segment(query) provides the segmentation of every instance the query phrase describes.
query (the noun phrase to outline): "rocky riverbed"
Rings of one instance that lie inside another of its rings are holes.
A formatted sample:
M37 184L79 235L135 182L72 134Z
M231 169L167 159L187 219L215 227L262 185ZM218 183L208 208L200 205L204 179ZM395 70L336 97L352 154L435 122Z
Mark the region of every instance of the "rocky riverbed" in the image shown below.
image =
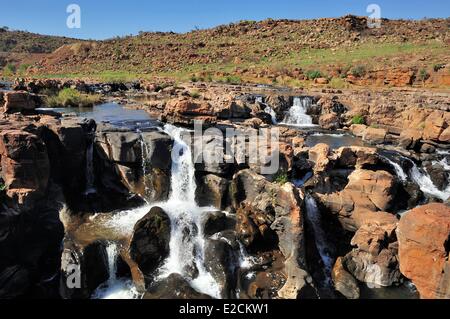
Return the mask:
M0 92L0 160L0 297L81 298L288 298L449 298L450 184L450 110L448 92L409 90L383 92L322 90L296 91L266 86L230 86L215 84L132 83L112 84L54 80L21 80L11 85L11 90ZM41 100L46 89L55 90L69 86L83 92L100 92L108 102L90 109L46 109ZM248 138L262 129L279 134L275 144L254 143ZM246 150L252 148L267 155L253 162ZM276 171L265 170L275 160L279 164ZM197 122L204 123L199 136L194 129Z

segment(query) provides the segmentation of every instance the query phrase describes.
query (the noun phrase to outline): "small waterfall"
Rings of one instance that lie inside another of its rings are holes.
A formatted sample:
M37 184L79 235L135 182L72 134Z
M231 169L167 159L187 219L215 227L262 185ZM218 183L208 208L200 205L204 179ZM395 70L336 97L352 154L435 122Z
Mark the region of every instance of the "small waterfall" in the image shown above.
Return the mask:
M310 97L295 97L293 102L293 106L289 110L282 124L297 126L302 127L309 127L314 126L313 121L311 116L307 115L307 110L311 107L313 103L313 99Z
M171 193L168 202L160 206L168 213L171 220L172 230L171 228L170 254L164 265L161 267L159 278L161 279L166 277L173 273L179 273L189 280L193 288L201 292L216 298L220 298L220 288L218 284L205 267L204 262L204 258L205 240L202 227L202 221L204 217L204 213L213 208L202 208L198 207L195 201L196 182L195 181L195 170L190 147L183 141L182 137L183 129L167 124L164 129L174 140L172 159ZM197 273L196 277L193 273Z
M331 274L334 262L334 258L331 256L325 233L322 227L321 213L314 198L310 195L306 195L305 199L306 209L306 217L307 223L311 228L313 232L315 240L315 244L321 259L324 267L323 271L326 278L323 283L327 288L332 286Z
M420 170L416 164L411 160L407 159L413 164L410 170L410 175L414 182L418 184L423 193L430 195L443 201L445 201L450 198L450 184L446 189L442 191L437 188L432 181L429 175L426 171Z
M147 174L147 159L149 152L147 144L145 141L141 131L138 128L136 131L139 135L139 139L141 155L141 166L142 180L144 187L144 194L143 199L147 202L145 198L147 193L147 188L148 190L145 180L145 178Z
M397 163L392 160L386 156L381 157L386 161L393 167L396 172L396 175L400 178L402 182L406 182L408 178L407 174L406 174L401 166Z
M276 125L278 123L277 121L277 117L276 113L273 109L273 108L268 105L269 104L264 103L263 98L262 96L258 96L255 98L255 102L265 106L264 112L270 115L271 116L272 124Z
M85 195L88 195L96 193L95 184L95 179L94 166L93 159L94 147L94 143L92 139L89 143L86 153L86 178Z
M137 290L134 286L131 280L121 279L117 279L117 260L119 251L116 243L110 242L106 248L108 267L109 278L107 282L100 286L94 293L92 297L94 299L138 299L141 297Z
M448 162L447 158L443 158L439 161L434 161L433 160L432 165L436 165L437 164L442 166L445 171L450 171L450 164Z

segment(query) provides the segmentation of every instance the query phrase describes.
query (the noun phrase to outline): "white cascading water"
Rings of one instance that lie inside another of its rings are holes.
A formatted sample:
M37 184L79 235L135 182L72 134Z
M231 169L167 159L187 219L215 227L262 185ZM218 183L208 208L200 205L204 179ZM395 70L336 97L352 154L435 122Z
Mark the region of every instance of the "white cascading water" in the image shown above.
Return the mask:
M220 286L206 269L204 265L204 253L205 241L202 226L202 222L206 213L216 209L209 207L198 207L195 201L196 184L195 179L195 169L190 148L182 139L183 129L167 124L163 130L174 139L174 144L172 156L171 181L171 189L168 201L159 203L148 203L144 206L118 213L112 219L107 222L108 226L126 235L130 235L136 223L148 213L151 208L157 206L163 209L168 215L171 221L170 253L164 264L159 270L157 279L161 280L173 273L178 273L185 277L194 289L202 293L207 294L215 298L220 298ZM111 295L115 285L109 281L106 295ZM122 284L120 294L129 293L130 289ZM198 275L193 278L194 269L197 270Z
M422 192L445 201L450 198L450 183L446 189L442 191L437 188L432 181L428 173L424 171L423 173L412 160L413 165L410 171L410 175L414 182L418 184Z
M117 278L117 263L118 249L117 244L110 242L106 248L107 257L108 261L108 266L109 278L107 282L99 287L94 293L93 296L94 299L136 299L140 297L140 294L138 293L131 280L125 279L121 279Z
M170 254L165 263L161 268L159 272L159 279L166 277L173 273L178 273L184 276L190 283L192 287L198 291L209 295L216 298L220 298L220 288L218 284L204 266L204 255L205 241L203 233L202 224L206 212L213 210L213 208L202 208L197 205L195 201L196 184L195 179L195 170L190 147L183 141L182 137L183 129L167 124L164 129L174 140L174 146L172 162L171 191L168 202L160 206L166 211L170 218L171 224ZM188 272L194 268L198 271L197 277L193 278Z
M268 104L264 103L263 98L262 96L258 96L255 98L255 102L259 103L265 106L264 112L269 114L271 116L272 124L276 125L277 123L277 119L276 114L272 107L271 108Z
M334 264L334 258L330 255L330 251L328 247L327 240L322 226L321 213L318 208L317 204L314 198L310 195L306 195L305 199L307 223L312 229L314 236L315 240L315 244L322 261L324 265L324 273L326 277L324 283L326 287L331 287L332 283L331 276L332 269Z
M313 103L313 99L310 97L295 97L293 102L293 106L289 110L285 118L282 123L283 124L302 127L310 127L314 126L312 117L307 114L307 110L311 107Z
M386 156L383 156L383 160L384 159L393 167L396 172L397 176L404 182L407 181L408 177L401 166L397 163L393 161Z

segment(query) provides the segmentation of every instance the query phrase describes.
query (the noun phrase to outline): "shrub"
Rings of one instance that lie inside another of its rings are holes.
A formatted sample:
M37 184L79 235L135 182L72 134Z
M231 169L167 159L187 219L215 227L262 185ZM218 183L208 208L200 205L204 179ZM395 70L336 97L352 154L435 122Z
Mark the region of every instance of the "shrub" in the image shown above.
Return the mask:
M18 67L17 72L19 75L23 75L26 74L27 71L30 66L30 64L23 64Z
M83 94L74 89L66 88L62 90L56 95L50 95L46 97L45 102L48 107L91 107L101 102L101 96L92 94Z
M427 71L426 69L421 69L419 72L418 76L418 80L422 81L422 82L426 81L429 77L430 76Z
M434 72L437 72L441 69L445 68L445 64L443 63L438 63L440 64L435 64L433 67Z
M274 179L275 182L279 184L284 184L290 181L289 180L287 173L283 171L279 171L276 175Z
M323 77L322 73L320 71L316 70L310 70L306 72L306 77L310 80L315 80L315 79Z
M4 67L3 71L3 75L8 76L13 76L16 72L16 66L14 64L10 63L9 63Z
M227 76L225 80L227 82L225 83L232 84L240 84L242 81L240 77L231 75L229 76Z
M200 93L196 91L191 92L189 93L192 98L196 99L200 97Z
M0 182L0 192L2 192L6 190L6 185L4 183Z
M364 66L360 65L361 66L357 66L353 68L352 67L351 73L353 76L361 78L362 77L366 74L366 68Z
M360 115L357 115L353 117L352 120L352 124L365 124L365 122L364 118Z

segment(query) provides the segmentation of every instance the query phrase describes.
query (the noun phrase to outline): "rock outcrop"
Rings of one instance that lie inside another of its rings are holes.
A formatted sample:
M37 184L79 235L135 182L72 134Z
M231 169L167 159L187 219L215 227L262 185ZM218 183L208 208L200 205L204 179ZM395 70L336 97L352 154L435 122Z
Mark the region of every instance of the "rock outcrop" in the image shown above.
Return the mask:
M417 288L422 299L445 299L450 298L450 265L449 261L450 241L450 208L442 204L435 203L418 207L406 213L400 221L397 231L397 235L399 242L399 251L400 269L403 275L410 279Z

